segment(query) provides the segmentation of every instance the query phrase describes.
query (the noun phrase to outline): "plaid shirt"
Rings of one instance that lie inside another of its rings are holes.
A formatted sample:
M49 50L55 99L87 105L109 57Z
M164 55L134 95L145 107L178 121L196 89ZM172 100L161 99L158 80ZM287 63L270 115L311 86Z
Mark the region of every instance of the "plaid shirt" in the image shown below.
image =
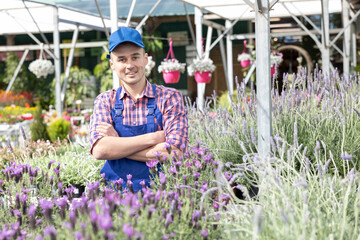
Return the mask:
M157 85L156 88L156 96L155 101L158 108L162 114L162 125L165 132L166 140L168 142L180 149L182 145L186 147L188 142L188 126L187 111L184 105L182 95L175 89ZM123 99L124 108L123 113L123 125L130 125L134 126L146 124L146 113L147 115L146 106L149 97L155 97L155 94L148 80L146 86L141 96L140 96L135 103L123 86L120 95L120 99ZM102 138L96 130L96 128L100 122L113 123L111 115L111 109L114 108L116 93L116 89L112 89L101 94L95 99L94 106L94 111L91 117L90 124L90 141L91 153L95 142Z

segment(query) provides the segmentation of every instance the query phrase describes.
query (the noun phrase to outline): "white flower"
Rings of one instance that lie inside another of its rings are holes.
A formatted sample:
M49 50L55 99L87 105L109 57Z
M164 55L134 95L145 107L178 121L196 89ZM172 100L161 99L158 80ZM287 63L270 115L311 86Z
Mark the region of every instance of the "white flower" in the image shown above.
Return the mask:
M164 61L162 61L158 68L159 73L166 71L181 71L181 73L184 73L185 69L185 63L181 63L176 59L164 59Z
M276 54L276 55L272 53L271 52L270 59L270 66L273 66L275 64L278 66L282 61L283 60L281 52L280 54Z
M43 59L38 59L30 63L29 68L30 71L35 74L37 78L43 77L46 78L48 74L53 74L55 69L51 61Z
M246 53L242 52L244 53L239 54L237 60L237 61L241 62L240 61L252 60L252 58L250 54Z
M196 71L201 73L202 72L208 71L212 72L215 70L216 66L214 65L212 60L208 58L204 59L193 59L193 63L191 63L188 67L188 72L189 76L193 76Z
M155 61L152 60L152 56L149 56L148 59L148 63L145 67L145 74L147 78L150 74L151 72L151 71L155 65Z

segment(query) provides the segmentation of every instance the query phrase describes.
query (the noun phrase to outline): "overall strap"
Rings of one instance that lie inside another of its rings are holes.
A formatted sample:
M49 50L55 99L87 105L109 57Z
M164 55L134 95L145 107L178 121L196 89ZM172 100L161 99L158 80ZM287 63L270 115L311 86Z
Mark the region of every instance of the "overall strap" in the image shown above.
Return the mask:
M122 87L119 87L117 91L116 96L114 108L113 122L114 120L115 125L123 125L123 111L124 107L123 105L123 101L124 100L120 99L120 95Z
M155 125L155 113L156 105L155 101L156 93L156 86L152 84L152 87L155 94L155 97L153 98L149 98L146 106L147 108L147 121L148 129L152 132L156 131L157 129Z

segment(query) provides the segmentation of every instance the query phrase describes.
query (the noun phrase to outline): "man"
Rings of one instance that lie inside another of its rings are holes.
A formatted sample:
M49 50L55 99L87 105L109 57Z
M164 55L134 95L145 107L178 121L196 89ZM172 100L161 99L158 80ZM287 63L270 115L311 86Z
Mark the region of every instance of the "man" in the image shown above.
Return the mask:
M127 27L121 27L115 32L111 34L109 41L109 51L110 65L123 84L120 88L107 91L99 95L94 102L94 111L90 123L90 136L91 152L96 159L107 160L101 171L108 181L115 181L121 178L124 180L123 187L125 187L128 173L132 175L133 188L135 192L141 189L140 183L143 179L148 187L150 179L149 169L145 163L162 155L169 156L165 146L170 143L172 150L180 154L180 149L186 147L188 140L188 122L186 112L181 94L175 89L150 84L145 77L145 67L148 62L148 56L145 51L142 39L138 31Z

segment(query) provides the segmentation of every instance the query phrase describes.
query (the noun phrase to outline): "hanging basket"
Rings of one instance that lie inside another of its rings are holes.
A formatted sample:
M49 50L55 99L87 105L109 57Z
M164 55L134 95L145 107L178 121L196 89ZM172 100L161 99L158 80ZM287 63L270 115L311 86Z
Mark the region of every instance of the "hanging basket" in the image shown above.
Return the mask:
M194 72L195 80L198 83L210 83L212 75L211 71L207 71L201 72L196 71Z
M271 78L273 78L276 71L275 72L276 68L275 65L276 64L272 65L271 70Z
M163 71L163 76L165 83L170 84L178 83L180 78L180 70L176 71Z
M172 46L173 43L171 37L169 40L169 51L166 58L161 63L159 67L158 66L158 71L163 73L163 78L165 82L165 83L170 84L178 83L180 78L180 72L184 72L185 68L185 63L180 63L175 57Z
M240 60L241 67L245 68L246 67L250 66L251 62L251 60L242 60L241 62Z

